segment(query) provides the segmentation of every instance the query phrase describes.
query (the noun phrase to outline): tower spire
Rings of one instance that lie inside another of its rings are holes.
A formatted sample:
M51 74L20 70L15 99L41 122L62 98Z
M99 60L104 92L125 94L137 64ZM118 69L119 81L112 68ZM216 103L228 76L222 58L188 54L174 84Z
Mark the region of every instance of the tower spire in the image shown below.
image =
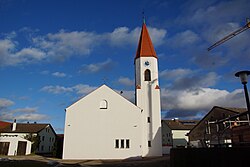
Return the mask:
M153 45L149 34L145 23L145 19L143 20L144 22L142 26L140 37L138 44L137 50L135 58L136 59L140 57L153 57L157 58L157 56Z

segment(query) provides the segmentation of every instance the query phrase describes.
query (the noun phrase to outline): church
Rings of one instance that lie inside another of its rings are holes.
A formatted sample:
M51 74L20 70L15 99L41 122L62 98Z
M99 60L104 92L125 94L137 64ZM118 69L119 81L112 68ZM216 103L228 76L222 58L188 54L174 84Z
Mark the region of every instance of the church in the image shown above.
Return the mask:
M159 78L158 71L158 59L145 23L145 21L142 26L136 54L134 59L135 73L135 105L107 86L103 85L71 105L65 109L66 116L65 119L64 145L63 152L63 159L122 159L146 157L162 156L161 115Z

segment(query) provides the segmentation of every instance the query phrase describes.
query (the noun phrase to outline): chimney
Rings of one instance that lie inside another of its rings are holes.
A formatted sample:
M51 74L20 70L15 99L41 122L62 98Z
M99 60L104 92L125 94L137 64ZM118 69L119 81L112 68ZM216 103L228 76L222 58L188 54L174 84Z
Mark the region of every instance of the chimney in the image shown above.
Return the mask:
M15 119L12 125L12 131L15 131L16 129L16 125L17 127L16 123L16 119Z

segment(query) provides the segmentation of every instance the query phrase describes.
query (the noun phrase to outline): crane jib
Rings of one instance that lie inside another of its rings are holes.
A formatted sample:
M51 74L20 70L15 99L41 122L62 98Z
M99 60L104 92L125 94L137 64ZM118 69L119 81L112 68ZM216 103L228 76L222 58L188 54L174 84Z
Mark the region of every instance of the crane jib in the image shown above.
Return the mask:
M243 32L249 28L250 28L250 22L247 22L247 24L239 29L231 33L223 38L212 45L207 49L209 51L214 48L225 42L230 39L239 34Z

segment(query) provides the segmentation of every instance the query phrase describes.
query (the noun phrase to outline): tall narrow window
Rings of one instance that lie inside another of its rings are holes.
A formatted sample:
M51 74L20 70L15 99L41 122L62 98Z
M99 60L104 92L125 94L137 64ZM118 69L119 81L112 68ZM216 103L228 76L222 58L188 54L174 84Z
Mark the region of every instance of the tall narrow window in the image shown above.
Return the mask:
M151 121L150 117L147 117L147 122L150 123Z
M119 139L116 139L115 142L115 148L119 148Z
M121 139L121 147L119 148L124 148L124 139Z
M147 81L151 81L151 73L149 69L147 69L146 71L145 69L144 75L145 79L143 80Z
M100 103L100 109L107 109L108 107L108 102L106 100L102 100Z
M148 147L151 147L151 141L148 141Z
M130 143L129 139L126 139L126 148L130 148Z

